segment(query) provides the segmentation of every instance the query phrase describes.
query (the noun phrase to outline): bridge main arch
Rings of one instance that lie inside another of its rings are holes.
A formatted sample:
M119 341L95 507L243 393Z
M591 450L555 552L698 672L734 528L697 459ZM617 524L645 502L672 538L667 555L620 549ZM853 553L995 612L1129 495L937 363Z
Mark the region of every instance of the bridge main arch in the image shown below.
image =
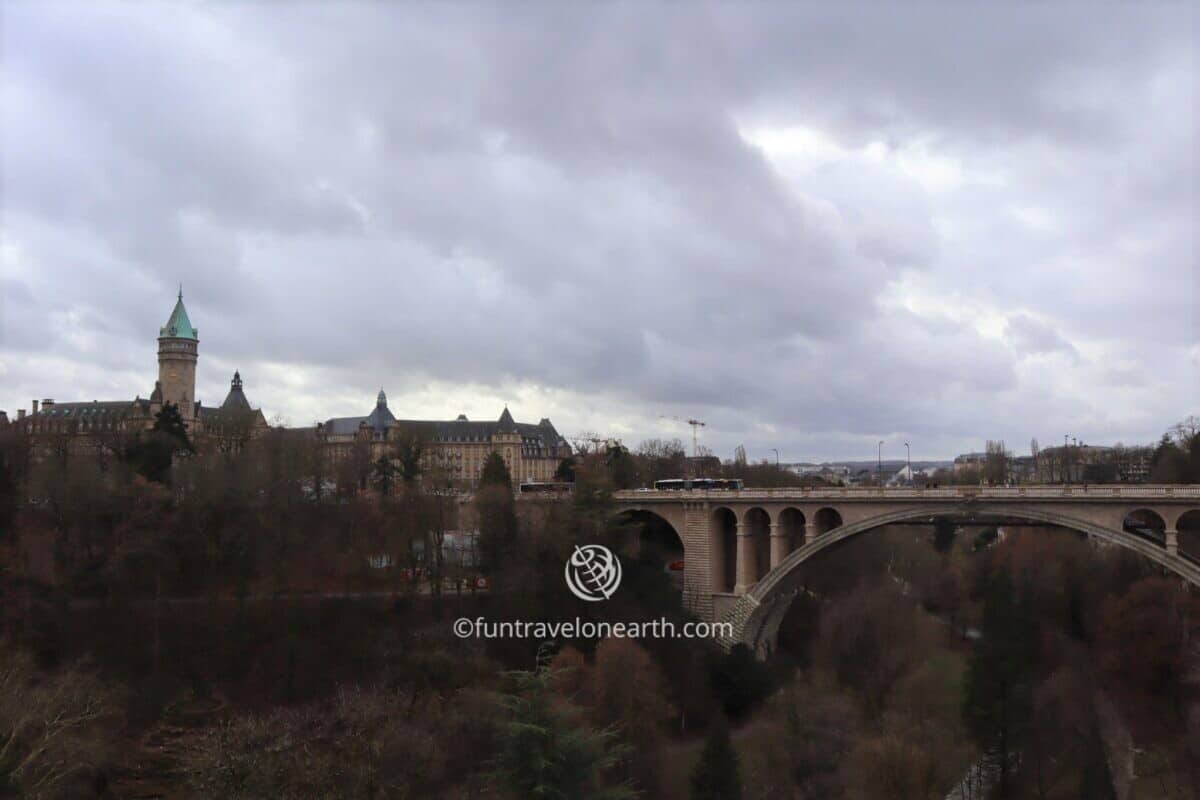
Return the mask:
M969 519L980 511L961 503L888 512L840 526L811 538L788 556L737 600L722 620L733 624L732 634L723 638L721 644L727 648L742 642L761 655L774 640L780 622L798 588L799 567L826 549L859 535L888 525L927 520L934 517ZM1200 587L1200 564L1165 548L1162 544L1122 529L1116 529L1051 510L1028 507L1017 508L988 504L987 514L1037 524L1048 524L1073 530L1132 551L1167 569L1194 586Z

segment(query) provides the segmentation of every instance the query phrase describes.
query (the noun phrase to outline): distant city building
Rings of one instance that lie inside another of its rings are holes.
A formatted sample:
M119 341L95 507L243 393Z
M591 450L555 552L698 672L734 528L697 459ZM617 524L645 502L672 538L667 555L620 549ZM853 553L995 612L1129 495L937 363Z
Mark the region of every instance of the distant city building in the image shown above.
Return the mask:
M687 456L685 460L685 477L708 477L720 475L722 466L719 457L710 455L699 455L697 456Z
M1037 461L1031 456L1010 457L1007 462L1010 483L1025 483L1034 482L1037 477Z
M860 468L850 471L847 477L847 482L853 485L864 484L871 484L876 482L878 478L878 472L874 469Z
M1117 479L1122 482L1139 483L1148 481L1153 463L1153 451L1148 447L1138 447L1134 448L1124 448L1119 452L1116 460L1117 474Z
M781 465L782 468L802 477L811 477L818 478L830 484L838 484L848 479L852 469L847 465L831 464L790 463Z
M928 470L914 468L907 465L901 467L887 478L887 484L890 486L898 486L915 485L924 481L930 474ZM885 475L887 474L885 467Z
M1149 478L1152 465L1152 449L1147 447L1101 446L1081 443L1047 448L1040 451L1036 469L1036 480L1043 482L1081 482L1108 483L1112 482L1135 483L1146 482Z
M381 388L374 409L366 416L333 418L317 424L314 435L340 460L351 458L357 451L372 462L382 457L394 456L398 445L413 444L420 446L423 472L440 471L447 479L473 485L478 481L484 462L493 451L503 457L514 482L551 480L562 460L572 454L572 448L546 417L536 424L516 422L506 406L496 421L472 421L462 414L452 421L398 420L389 409L385 392Z
M954 472L959 473L971 469L982 469L986 462L987 456L987 452L973 452L960 455L955 458L953 464Z
M8 423L33 438L35 457L45 455L46 448L64 441L72 452L85 453L120 447L121 436L153 427L156 415L168 404L175 405L193 441L202 445L233 437L249 438L266 429L267 425L261 411L252 407L245 394L240 373L234 372L229 392L220 406L206 406L196 399L195 385L199 338L197 329L191 324L180 293L170 317L160 330L158 340L158 378L148 398L60 402L50 398L32 401L29 413L22 409L17 412L17 419L10 422L4 412L0 412L0 424Z

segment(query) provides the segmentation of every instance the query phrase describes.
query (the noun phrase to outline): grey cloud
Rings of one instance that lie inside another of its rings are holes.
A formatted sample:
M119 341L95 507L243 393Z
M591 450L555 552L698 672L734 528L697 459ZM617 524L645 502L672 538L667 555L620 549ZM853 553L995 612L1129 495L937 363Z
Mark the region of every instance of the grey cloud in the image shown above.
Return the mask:
M1078 352L1073 345L1062 336L1060 332L1050 325L1027 314L1013 314L1006 319L1006 335L1020 354L1045 354L1062 352L1074 357L1078 356Z
M387 383L397 401L428 379L505 391L520 384L577 392L619 426L648 427L614 409L642 408L644 420L671 408L713 417L712 445L779 446L745 434L763 424L784 432L788 447L848 448L881 432L915 431L940 448L988 432L1021 441L1032 419L1066 415L1098 386L1030 387L1019 366L1023 354L1072 352L1081 370L1089 365L1085 341L1140 359L1159 374L1191 365L1185 350L1199 338L1185 286L1196 274L1194 185L1197 171L1186 114L1146 125L1146 117L1194 93L1195 38L1182 8L1039 6L1014 10L923 5L897 13L815 6L557 5L65 5L5 7L1 96L5 284L1 353L8 405L42 392L93 394L78 376L25 369L28 359L73 357L71 333L38 324L67 313L94 339L96 362L152 375L153 337L181 280L213 370L239 364L253 387L253 369L286 366L312 379L271 414L336 404ZM816 127L854 153L876 141L897 154L916 141L971 173L961 187L934 192L884 162L843 159L794 176L741 137L742 121ZM1008 320L1008 346L974 326L882 302L916 273L944 305L964 296ZM1195 383L1137 417L1118 407L1097 416L1088 440L1153 436L1145 417L1164 427L1198 401ZM1008 205L1047 207L1053 230L1026 230L1001 212ZM1112 325L1129 312L1179 325ZM221 392L227 375L205 373L205 391Z

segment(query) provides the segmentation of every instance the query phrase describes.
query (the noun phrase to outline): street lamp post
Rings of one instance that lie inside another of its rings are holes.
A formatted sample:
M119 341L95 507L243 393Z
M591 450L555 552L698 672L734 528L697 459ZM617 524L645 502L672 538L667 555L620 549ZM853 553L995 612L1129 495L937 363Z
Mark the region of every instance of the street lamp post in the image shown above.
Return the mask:
M776 465L778 470L780 464L780 459L779 450L776 448L771 448L774 452L776 456Z
M880 440L878 444L877 465L877 479L878 485L882 487L882 469L881 452L884 441Z
M1070 484L1070 468L1069 457L1070 453L1068 443L1069 435L1064 434L1064 447L1063 456L1064 478L1064 484Z
M910 487L913 485L913 475L911 467L911 452L909 443L906 441L904 445L906 449L906 461L908 476L908 482Z

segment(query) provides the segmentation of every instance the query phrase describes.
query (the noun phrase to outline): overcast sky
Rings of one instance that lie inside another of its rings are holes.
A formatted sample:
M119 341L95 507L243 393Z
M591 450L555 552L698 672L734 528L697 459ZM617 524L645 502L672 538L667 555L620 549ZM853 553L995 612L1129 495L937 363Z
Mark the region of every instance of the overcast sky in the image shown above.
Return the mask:
M675 4L102 4L76 2L3 5L0 299L0 408L28 407L32 397L81 400L147 397L156 378L155 339L180 285L200 336L199 399L219 405L236 367L254 404L292 424L369 412L382 385L397 416L497 418L505 402L520 421L550 417L564 435L591 430L635 444L648 436L690 438L690 428L659 415L707 420L701 441L726 458L742 442L753 459L874 458L881 438L885 457L951 457L999 437L1020 454L1071 435L1090 443L1148 442L1200 406L1200 257L1197 242L1198 17L1195 4L809 7L780 3Z

